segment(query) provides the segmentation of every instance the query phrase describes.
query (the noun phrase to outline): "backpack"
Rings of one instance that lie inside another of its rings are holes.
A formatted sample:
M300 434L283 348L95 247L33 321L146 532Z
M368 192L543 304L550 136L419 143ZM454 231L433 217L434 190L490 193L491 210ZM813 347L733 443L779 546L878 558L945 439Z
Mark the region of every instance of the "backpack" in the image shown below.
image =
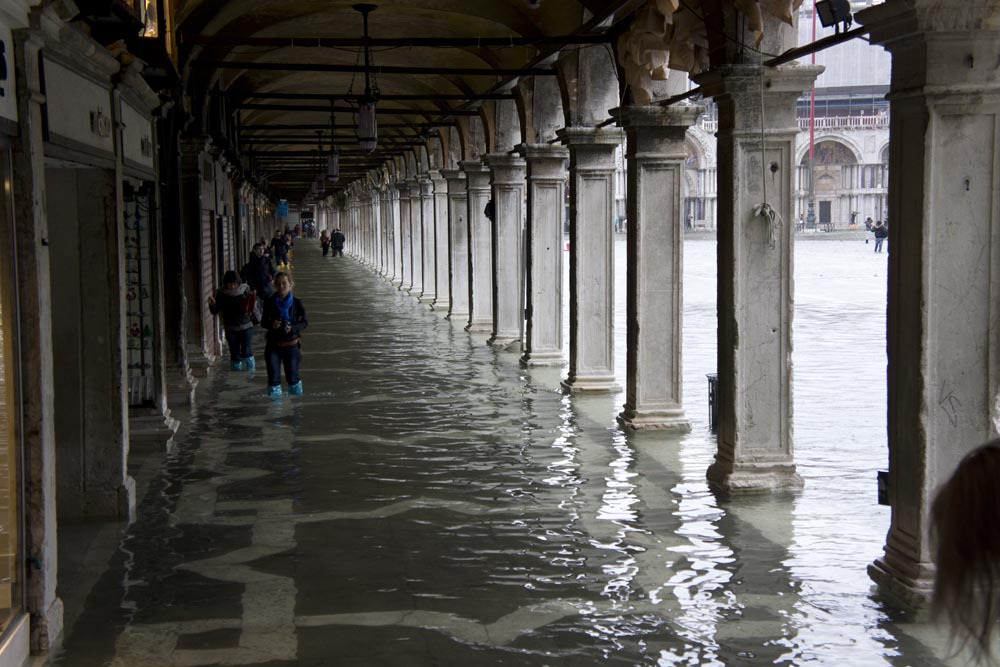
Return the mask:
M259 324L262 316L262 305L257 296L256 291L250 291L247 296L244 302L244 312L248 313L253 324Z

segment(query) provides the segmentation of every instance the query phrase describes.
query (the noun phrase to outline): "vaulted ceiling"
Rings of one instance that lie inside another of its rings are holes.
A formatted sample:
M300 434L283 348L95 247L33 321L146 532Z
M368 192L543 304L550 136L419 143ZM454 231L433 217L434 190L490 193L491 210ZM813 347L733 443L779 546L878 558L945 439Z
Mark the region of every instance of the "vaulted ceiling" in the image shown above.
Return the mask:
M402 150L408 150L439 128L478 114L482 103L512 97L512 84L531 76L555 76L552 63L562 50L593 47L607 49L615 28L647 0L383 0L368 16L375 76L381 97L378 107L379 147L372 156L359 151L355 136L357 98L365 89L362 15L350 3L327 0L186 0L172 7L185 93L195 115L203 118L212 112L212 97L224 93L226 113L239 116L241 153L252 152L258 171L270 174L272 183L282 183L283 195L293 200L307 188L316 170L319 137L328 149L332 109L335 113L337 144L342 148L342 182L346 182Z

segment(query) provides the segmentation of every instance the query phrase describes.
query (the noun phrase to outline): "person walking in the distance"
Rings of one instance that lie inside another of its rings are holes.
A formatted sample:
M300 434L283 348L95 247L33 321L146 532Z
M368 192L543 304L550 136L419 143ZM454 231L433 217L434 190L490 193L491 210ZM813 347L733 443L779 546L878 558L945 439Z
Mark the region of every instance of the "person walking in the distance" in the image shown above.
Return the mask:
M215 297L207 298L211 314L221 314L228 346L230 351L231 369L235 371L244 370L255 371L255 361L252 348L253 326L249 304L251 294L250 287L245 283L241 283L239 275L231 269L224 274L222 287Z
M265 301L260 325L267 331L266 336L265 358L268 375L268 389L270 397L278 397L282 395L281 382L281 371L283 366L289 394L300 395L304 392L299 375L299 365L301 358L300 334L307 326L306 313L301 301L292 294L294 283L288 273L279 270L274 279L275 293Z
M342 231L338 227L334 232L332 236L332 243L334 252L334 256L343 256L343 251L346 239Z
M275 265L288 264L288 254L289 246L284 235L280 230L276 230L275 234L270 243L271 255Z
M880 220L875 223L872 229L875 241L874 250L875 253L880 253L882 250L883 243L888 234L887 229L883 224L881 220Z
M327 229L323 229L320 236L321 247L323 256L327 257L329 253L331 242L331 240Z
M262 300L271 296L274 292L272 281L276 272L274 266L269 257L264 254L265 246L261 243L256 243L253 248L248 261L241 270L243 281L248 284Z

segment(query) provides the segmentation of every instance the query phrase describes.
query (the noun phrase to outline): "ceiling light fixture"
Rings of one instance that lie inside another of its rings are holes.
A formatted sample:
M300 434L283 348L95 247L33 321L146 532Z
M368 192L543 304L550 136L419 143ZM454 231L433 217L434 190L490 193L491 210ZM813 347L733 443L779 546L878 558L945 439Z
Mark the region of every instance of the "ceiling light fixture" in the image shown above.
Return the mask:
M379 98L379 89L371 71L373 66L368 28L368 16L370 12L376 9L376 4L353 4L352 8L362 14L364 21L363 45L365 65L365 90L359 101L357 129L357 136L359 144L362 150L369 154L375 151L377 144L376 106Z

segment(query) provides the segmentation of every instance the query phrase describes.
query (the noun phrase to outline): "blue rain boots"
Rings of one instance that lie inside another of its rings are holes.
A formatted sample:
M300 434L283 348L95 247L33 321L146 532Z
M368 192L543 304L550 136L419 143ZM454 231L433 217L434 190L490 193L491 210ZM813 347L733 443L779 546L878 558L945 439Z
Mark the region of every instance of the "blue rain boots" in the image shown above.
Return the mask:
M243 361L231 361L231 371L239 371L243 370L244 366L243 365Z
M289 385L288 390L289 394L294 395L303 395L303 386L301 380L296 383L292 385Z
M243 360L243 366L244 370L251 371L249 372L255 371L255 361L254 357L248 357Z
M274 398L280 398L283 394L282 390L281 385L274 385L268 387L268 393L269 397Z

